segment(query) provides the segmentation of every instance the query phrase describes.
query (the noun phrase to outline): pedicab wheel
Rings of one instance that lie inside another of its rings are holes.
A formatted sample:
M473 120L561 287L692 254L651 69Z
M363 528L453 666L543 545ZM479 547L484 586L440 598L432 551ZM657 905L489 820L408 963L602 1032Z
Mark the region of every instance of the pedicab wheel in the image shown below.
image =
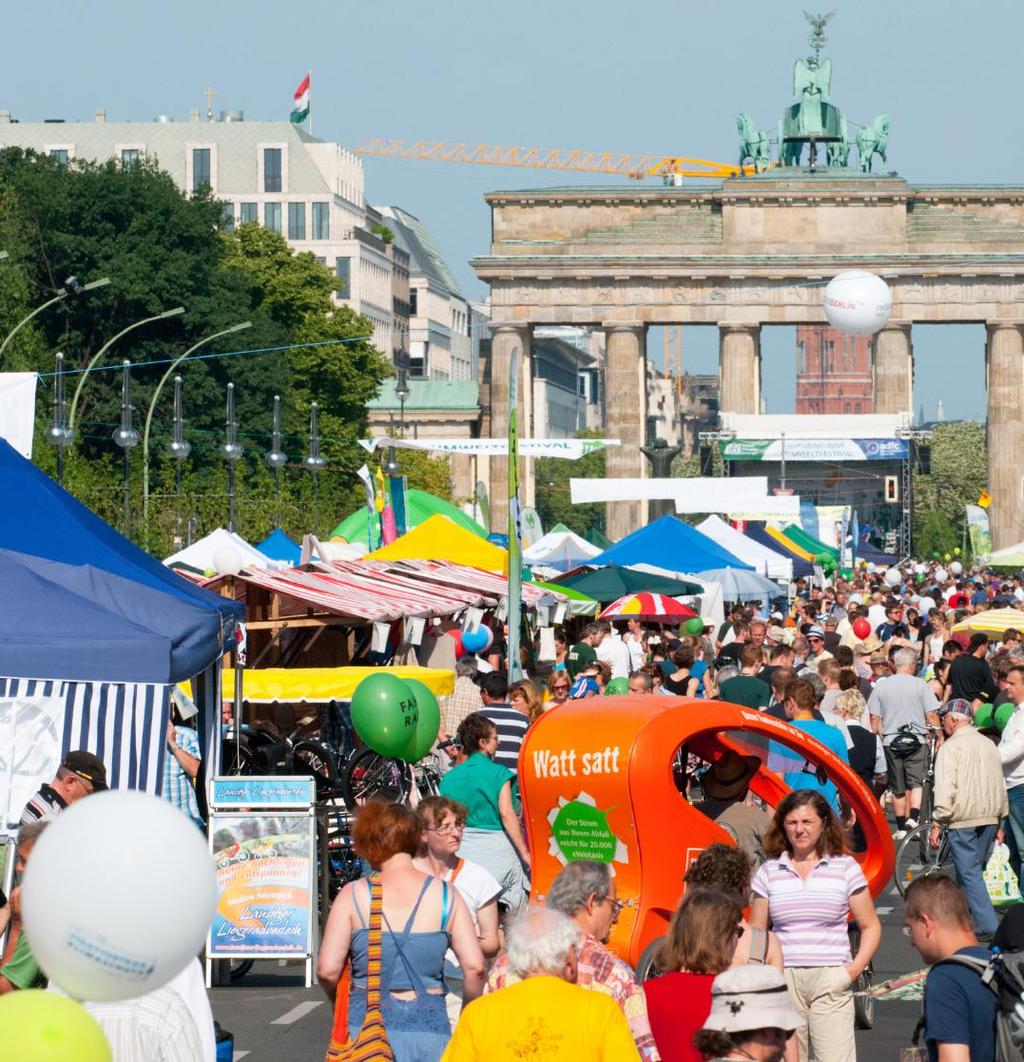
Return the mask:
M661 976L662 972L656 965L655 957L665 938L664 936L653 939L644 949L636 965L636 974L638 982L641 983Z
M251 969L255 960L251 959L229 959L229 975L231 983L235 983L241 980Z
M866 968L851 986L854 996L855 1021L856 1029L867 1030L873 1028L875 1017L875 1000L867 995L857 994L867 992L873 985L873 968L870 961ZM860 945L860 928L852 924L849 931L851 954L855 955Z

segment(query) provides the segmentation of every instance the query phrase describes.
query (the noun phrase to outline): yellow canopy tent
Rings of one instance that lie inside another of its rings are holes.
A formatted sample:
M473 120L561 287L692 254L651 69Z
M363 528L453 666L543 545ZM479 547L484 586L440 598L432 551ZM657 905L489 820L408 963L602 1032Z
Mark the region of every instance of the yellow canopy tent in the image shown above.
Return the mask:
M450 670L411 666L393 667L278 668L245 669L243 681L243 696L245 700L258 703L285 702L325 703L331 700L350 700L353 692L360 681L371 674L387 673L401 679L413 678L422 682L437 696L452 694L454 687L454 672ZM233 700L235 683L234 669L227 668L222 671L222 695L224 700Z
M508 551L464 529L448 518L438 514L431 517L390 544L368 554L365 559L390 561L405 560L442 560L508 575Z

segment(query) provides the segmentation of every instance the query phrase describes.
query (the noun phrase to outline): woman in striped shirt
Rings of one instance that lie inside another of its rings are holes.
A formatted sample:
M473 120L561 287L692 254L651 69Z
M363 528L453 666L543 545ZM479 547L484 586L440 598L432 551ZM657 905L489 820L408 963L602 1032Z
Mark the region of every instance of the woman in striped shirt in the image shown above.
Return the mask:
M852 985L869 963L881 939L881 926L859 864L846 851L842 827L828 802L815 790L795 790L779 804L763 845L768 858L754 877L749 923L755 928L775 930L782 948L785 978L795 1007L808 1024L798 1032L801 1062L809 1058L809 1041L818 1062L848 1062L856 1057ZM851 956L847 924L851 915L861 930L861 942L856 956Z

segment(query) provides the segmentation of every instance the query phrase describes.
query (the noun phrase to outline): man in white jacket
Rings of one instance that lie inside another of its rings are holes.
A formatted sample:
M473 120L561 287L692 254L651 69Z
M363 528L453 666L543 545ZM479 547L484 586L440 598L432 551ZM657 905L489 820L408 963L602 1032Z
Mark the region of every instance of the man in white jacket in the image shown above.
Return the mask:
M992 852L998 827L1007 813L1008 801L1001 771L1000 754L995 744L973 727L974 706L964 699L954 699L939 707L939 712L946 739L936 755L933 824L929 838L931 846L937 848L940 844L942 828L946 828L956 877L967 898L978 939L989 941L999 924L983 878L983 871Z
M1017 864L1013 869L1020 879L1024 873L1024 666L1014 666L1007 672L1005 693L1017 707L1004 728L998 748L1007 792L1009 808L1008 823L1016 842Z

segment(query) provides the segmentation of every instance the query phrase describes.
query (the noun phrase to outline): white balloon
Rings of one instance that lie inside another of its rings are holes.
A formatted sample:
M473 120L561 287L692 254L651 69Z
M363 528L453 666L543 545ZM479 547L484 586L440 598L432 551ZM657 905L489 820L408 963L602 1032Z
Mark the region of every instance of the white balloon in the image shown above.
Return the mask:
M852 335L870 335L880 330L888 322L892 308L892 295L886 283L878 276L864 270L849 270L837 274L826 286L823 297L823 308L829 323L835 328Z
M76 801L45 829L31 852L24 879L22 906L25 931L35 956L47 976L78 1001L131 999L160 987L178 974L202 947L214 914L217 892L215 871L204 837L189 818L167 801L136 791L106 791Z
M950 562L949 568L953 575L958 576L962 574L963 568L961 562L957 561Z
M243 566L242 558L238 550L228 544L217 547L213 555L213 562L216 572L221 575L237 575Z
M938 568L934 574L936 580L940 583L944 583L948 578L948 574L944 568Z
M891 587L898 586L902 579L902 574L899 569L894 567L895 568L890 568L885 572L884 581Z

